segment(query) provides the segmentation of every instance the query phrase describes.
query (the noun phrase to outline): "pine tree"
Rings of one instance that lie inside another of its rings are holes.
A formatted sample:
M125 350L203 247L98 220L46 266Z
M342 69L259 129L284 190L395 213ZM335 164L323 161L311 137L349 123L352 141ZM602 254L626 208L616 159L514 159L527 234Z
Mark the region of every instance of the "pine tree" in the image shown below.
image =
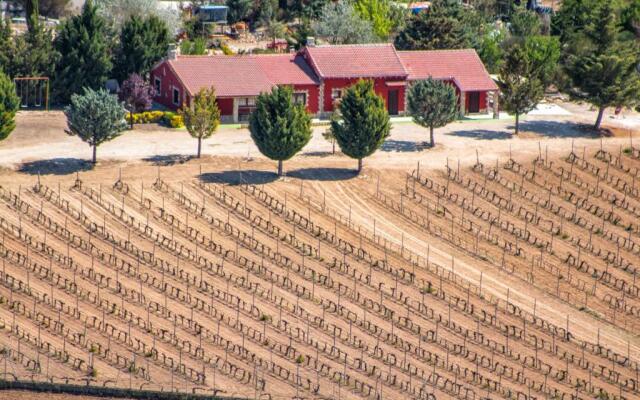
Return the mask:
M53 77L56 63L60 57L53 45L53 34L52 30L46 27L44 23L35 18L30 28L26 33L15 38L14 43L14 47L13 59L11 68L13 76L18 76Z
M201 89L192 100L192 107L185 107L179 111L182 117L186 128L192 137L198 139L197 158L201 157L202 140L210 137L214 134L218 127L220 122L220 111L216 101L215 91L213 87L209 89Z
M466 12L456 0L435 0L429 10L421 12L411 17L407 25L398 35L395 40L395 45L398 49L406 50L462 49L471 47L473 34L465 23L467 17Z
M109 44L104 19L97 15L97 10L92 1L87 0L81 14L66 20L63 24L55 41L55 46L60 54L60 58L56 68L56 78L54 82L57 101L64 103L68 102L72 94L80 93L84 87L95 89L102 87L108 77L112 67Z
M0 70L0 141L6 139L15 128L15 116L19 106L19 99L17 95L15 86L12 80Z
M85 88L83 95L75 94L71 95L71 104L66 107L64 111L67 120L68 128L67 133L73 136L77 136L92 147L93 151L92 162L97 163L97 148L100 144L112 140L121 134L127 127L125 116L126 112L123 106L114 95L109 94L105 89L95 90Z
M519 134L519 122L520 116L534 109L544 96L544 90L559 59L559 44L555 38L536 36L527 38L522 42L516 42L508 48L504 62L500 69L499 84L501 91L501 103L506 111L515 115L515 134Z
M386 109L384 100L374 92L374 86L373 81L360 79L357 83L347 89L340 102L340 119L331 120L331 127L336 140L344 154L358 160L358 174L362 169L362 159L374 153L382 144L389 135L391 127L389 115Z
M0 69L10 76L13 76L10 69L13 64L15 50L14 47L14 39L12 34L11 23L9 18L0 18Z
M639 45L631 41L621 41L619 37L620 29L613 9L608 2L604 2L594 11L595 19L584 29L584 34L587 40L586 44L568 56L566 70L571 79L573 86L570 94L575 98L587 101L598 108L598 115L594 126L596 130L600 128L604 113L607 107L616 106L631 106L638 104L640 96L640 74L637 68L640 57Z
M227 7L229 7L228 14L228 23L234 23L246 20L250 13L252 5L252 0L227 0L226 3Z
M278 176L283 176L283 161L288 160L301 150L311 139L311 118L302 104L295 104L293 100L293 91L289 86L274 87L271 92L259 95L256 101L256 110L250 115L249 126L252 139L262 154L271 159L278 161Z
M130 74L135 73L142 76L146 76L154 65L167 54L171 38L165 22L154 15L144 18L133 15L123 25L120 36L120 41L114 64L114 75L117 79L122 80L126 79Z
M431 147L435 147L434 136L434 128L442 127L456 119L458 107L457 108L458 100L454 87L450 84L446 82L430 79L418 82L411 86L408 98L408 109L415 123L419 125L430 129L430 143Z
M29 30L33 29L34 24L38 22L39 16L39 5L38 0L24 0L25 14L27 25Z

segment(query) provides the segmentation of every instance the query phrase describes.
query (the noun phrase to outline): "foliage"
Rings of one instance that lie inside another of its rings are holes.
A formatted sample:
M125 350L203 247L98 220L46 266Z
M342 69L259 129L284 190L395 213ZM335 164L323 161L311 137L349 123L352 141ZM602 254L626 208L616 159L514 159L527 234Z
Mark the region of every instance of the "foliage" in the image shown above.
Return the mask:
M415 123L419 125L430 129L430 141L431 147L435 147L434 136L434 128L442 127L456 119L458 112L458 99L454 87L449 83L443 81L430 79L417 82L411 86L408 97L408 109Z
M529 10L523 5L516 7L511 15L509 23L509 31L512 36L523 38L539 35L541 34L542 26L540 19L536 13L536 12Z
M552 20L552 34L559 36L563 45L573 39L576 34L583 31L586 26L590 24L593 18L593 12L603 0L563 0L560 9L554 16Z
M466 11L457 0L434 0L429 10L421 12L411 17L404 30L399 33L395 40L395 44L398 49L406 50L458 49L471 47L474 34L469 28L478 25L467 23L467 19L472 18L471 11Z
M69 6L72 0L39 0L39 12L41 16L59 19L61 17L67 15L69 11Z
M193 41L189 40L183 40L180 44L180 50L181 54L188 55L207 55L207 43L205 39L200 37L196 37Z
M503 43L506 37L506 33L504 29L494 28L483 34L477 50L479 56L490 73L497 73L503 60L504 52Z
M537 36L528 38L523 42L518 42L511 45L507 50L504 63L500 69L499 84L501 91L501 104L507 112L515 114L516 119L515 128L515 134L519 133L519 116L532 110L544 96L544 89L559 58L559 46L555 38Z
M12 80L0 70L0 141L6 139L15 128L15 115L18 109L20 100L16 94L16 89Z
M53 45L53 35L52 30L46 27L45 24L34 17L29 30L24 34L13 37L9 36L9 41L3 49L4 57L0 54L0 62L6 63L4 66L6 73L12 77L21 76L44 76L53 77L55 65L59 57ZM10 29L7 22L4 29ZM5 56L8 61L1 61ZM3 39L6 35L2 33Z
M162 111L147 111L140 113L130 113L126 115L127 122L131 123L132 120L134 124L144 124L157 123L164 122L166 113ZM171 113L172 116L175 116L175 113ZM166 124L169 125L169 123Z
M127 127L125 119L125 110L123 106L114 95L109 94L105 89L95 90L86 88L83 94L75 94L71 96L71 104L65 108L64 112L67 119L68 128L67 133L74 136L78 136L82 140L93 147L93 155L92 162L96 164L96 158L97 146L113 139L120 135Z
M394 6L390 0L354 0L354 8L360 16L362 18L370 22L374 32L379 39L387 39L392 32L397 26L399 24L398 13L394 13L394 9L400 7Z
M256 7L256 13L259 21L262 26L267 26L273 21L277 19L278 5L278 0L260 0Z
M184 120L182 116L183 115L175 115L170 118L169 122L169 126L172 128L184 128L185 126Z
M631 32L635 33L636 37L640 38L640 2L636 1L632 1L622 12L622 21L626 29Z
M287 28L285 24L281 22L274 20L270 20L267 25L267 33L270 38L274 39L280 39L284 37L287 31Z
M130 74L135 73L143 76L147 75L156 62L163 58L167 53L171 39L169 32L164 21L154 15L144 18L133 14L124 24L121 31L119 48L118 48L114 64L114 74L117 79L122 80L127 78Z
M621 40L620 29L615 12L610 4L602 3L593 13L595 19L585 27L582 42L584 47L574 47L567 57L566 70L571 79L572 87L570 93L572 97L586 101L598 107L598 116L594 126L597 130L600 126L604 111L609 106L632 106L638 103L640 96L640 74L637 68L640 57L640 50L637 42Z
M278 161L278 175L283 176L282 162L291 158L307 144L311 138L311 118L302 104L295 104L293 100L293 91L291 87L284 86L282 87L274 87L270 93L264 93L259 95L256 101L256 110L250 115L249 126L252 139L262 154L271 159Z
M58 102L67 103L73 94L80 93L83 88L97 89L103 86L112 67L110 55L109 43L106 37L106 31L105 20L97 14L97 10L92 1L87 0L81 14L68 19L64 22L55 41L55 47L61 55L56 67L56 78L53 83Z
M358 159L358 173L362 168L362 159L374 153L382 144L389 135L391 129L389 116L383 99L374 92L373 80L360 80L355 84L348 88L342 98L339 106L340 118L331 121L331 129L343 153L352 158Z
M197 157L200 158L201 154L201 144L202 140L210 137L214 134L218 127L220 122L220 111L216 101L215 90L213 87L207 90L203 88L198 92L192 100L191 107L183 107L179 112L189 133L193 137L198 139L198 144Z
M115 31L119 31L126 21L128 21L132 16L136 16L144 18L152 16L155 16L162 20L171 34L177 33L180 27L180 21L178 13L173 10L164 9L159 6L159 0L100 0L98 5L100 15L107 21L109 26Z
M118 95L120 100L124 103L126 108L130 111L130 114L136 113L151 108L152 104L152 100L155 95L155 91L140 75L133 73L123 82ZM133 128L134 121L132 117L130 120L131 128Z
M39 11L39 5L38 0L24 0L23 5L24 3L25 14L28 30L32 30L34 24L38 23Z
M369 43L377 41L374 33L373 28L369 22L360 17L352 5L346 0L340 0L334 3L330 2L323 8L320 18L313 23L313 28L317 35L325 39L332 44L342 44Z
M320 16L324 7L331 1L329 0L292 0L289 8L291 16L299 18L308 19L318 19Z
M10 76L14 76L11 74L10 67L12 66L14 50L14 39L12 34L11 23L10 18L0 18L0 49L3 49L0 52L0 70L5 72Z
M252 0L227 0L226 3L227 7L229 7L228 14L228 22L232 24L240 21L244 21L248 19L252 6Z

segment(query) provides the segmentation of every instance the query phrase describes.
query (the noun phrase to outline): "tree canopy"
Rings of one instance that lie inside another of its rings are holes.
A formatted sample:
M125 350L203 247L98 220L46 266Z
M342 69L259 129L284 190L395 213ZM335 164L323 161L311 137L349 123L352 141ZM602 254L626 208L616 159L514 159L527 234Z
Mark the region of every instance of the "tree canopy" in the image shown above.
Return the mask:
M180 111L185 126L190 135L198 140L197 157L200 158L201 154L201 148L202 140L210 137L214 134L218 127L220 122L220 111L216 101L215 90L213 87L209 89L201 89L192 100L191 107L184 106Z
M145 110L151 108L153 96L155 95L155 91L153 87L146 82L141 76L133 72L123 83L118 94L119 99L124 103L125 107L129 110L131 114L140 112ZM131 128L133 128L133 116L130 114L130 119Z
M468 23L472 12L465 10L457 0L434 0L428 11L424 11L412 16L404 29L398 35L395 40L396 47L401 50L459 49L472 47L474 34L472 25Z
M598 114L595 124L596 129L600 128L605 108L613 106L631 106L638 104L640 96L640 74L637 67L640 60L640 47L637 41L624 40L621 34L621 27L614 8L607 2L602 2L593 11L593 20L586 25L583 32L575 37L575 41L580 40L581 45L570 47L571 52L567 56L565 68L571 80L570 94L575 98L587 101L598 108Z
M434 128L439 128L455 120L458 113L458 99L454 87L449 83L429 78L429 79L417 82L411 86L408 97L408 110L415 123L419 125L430 129L430 143L431 147L435 147L434 134Z
M330 1L323 9L319 19L313 25L316 34L324 38L331 44L346 44L369 43L377 41L377 39L370 22L362 18L356 11L351 3L346 0L340 0L334 3Z
M283 161L290 159L306 145L311 138L311 118L303 104L296 104L293 99L293 91L291 87L284 86L282 87L274 87L270 93L264 93L259 95L256 101L256 110L250 115L249 126L252 139L262 154L270 159L278 161L278 175L283 176Z
M117 137L128 127L125 118L126 111L123 106L114 95L109 94L105 89L94 90L87 88L83 94L73 94L71 97L71 103L64 110L67 121L68 128L67 133L73 136L77 136L92 147L93 151L92 162L95 164L97 160L97 147L101 144Z
M166 56L171 39L169 32L164 21L154 15L146 17L140 17L136 15L132 15L123 25L120 35L120 41L115 60L114 71L114 75L117 79L122 80L126 79L130 74L135 73L139 75L146 76L157 61Z
M18 109L20 100L17 95L15 86L12 80L0 70L0 141L6 139L15 128L15 116Z
M108 40L105 20L97 14L97 9L93 4L92 0L87 0L81 14L65 20L55 40L55 47L61 56L57 64L54 85L56 100L62 103L67 103L73 94L80 93L84 87L95 89L101 88L109 76L112 66L110 48L110 44Z
M345 155L358 160L358 172L362 171L362 159L371 155L379 148L389 135L391 127L389 115L386 109L384 100L374 92L374 85L372 80L361 80L347 89L342 98L339 105L340 117L331 121L331 128L337 142Z

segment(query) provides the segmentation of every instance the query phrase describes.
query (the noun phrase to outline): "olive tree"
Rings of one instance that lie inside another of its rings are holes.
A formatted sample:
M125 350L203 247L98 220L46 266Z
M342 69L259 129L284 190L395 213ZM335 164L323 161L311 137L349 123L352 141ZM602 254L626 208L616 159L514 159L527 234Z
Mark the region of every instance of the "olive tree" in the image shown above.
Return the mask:
M220 122L220 111L216 101L215 90L213 87L209 89L201 89L194 97L191 107L185 106L179 112L182 117L185 126L190 135L198 140L197 158L201 157L202 140L210 137L214 134L218 127Z

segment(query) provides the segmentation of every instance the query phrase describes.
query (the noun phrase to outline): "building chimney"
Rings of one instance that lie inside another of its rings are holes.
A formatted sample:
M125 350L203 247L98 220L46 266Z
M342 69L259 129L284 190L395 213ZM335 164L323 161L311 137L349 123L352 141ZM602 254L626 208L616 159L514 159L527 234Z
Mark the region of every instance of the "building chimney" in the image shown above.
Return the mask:
M309 47L315 47L316 43L315 41L315 37L311 36L308 36L306 42L306 46Z
M170 60L176 60L178 57L180 53L180 48L174 44L171 44L169 47L167 55L167 59Z

